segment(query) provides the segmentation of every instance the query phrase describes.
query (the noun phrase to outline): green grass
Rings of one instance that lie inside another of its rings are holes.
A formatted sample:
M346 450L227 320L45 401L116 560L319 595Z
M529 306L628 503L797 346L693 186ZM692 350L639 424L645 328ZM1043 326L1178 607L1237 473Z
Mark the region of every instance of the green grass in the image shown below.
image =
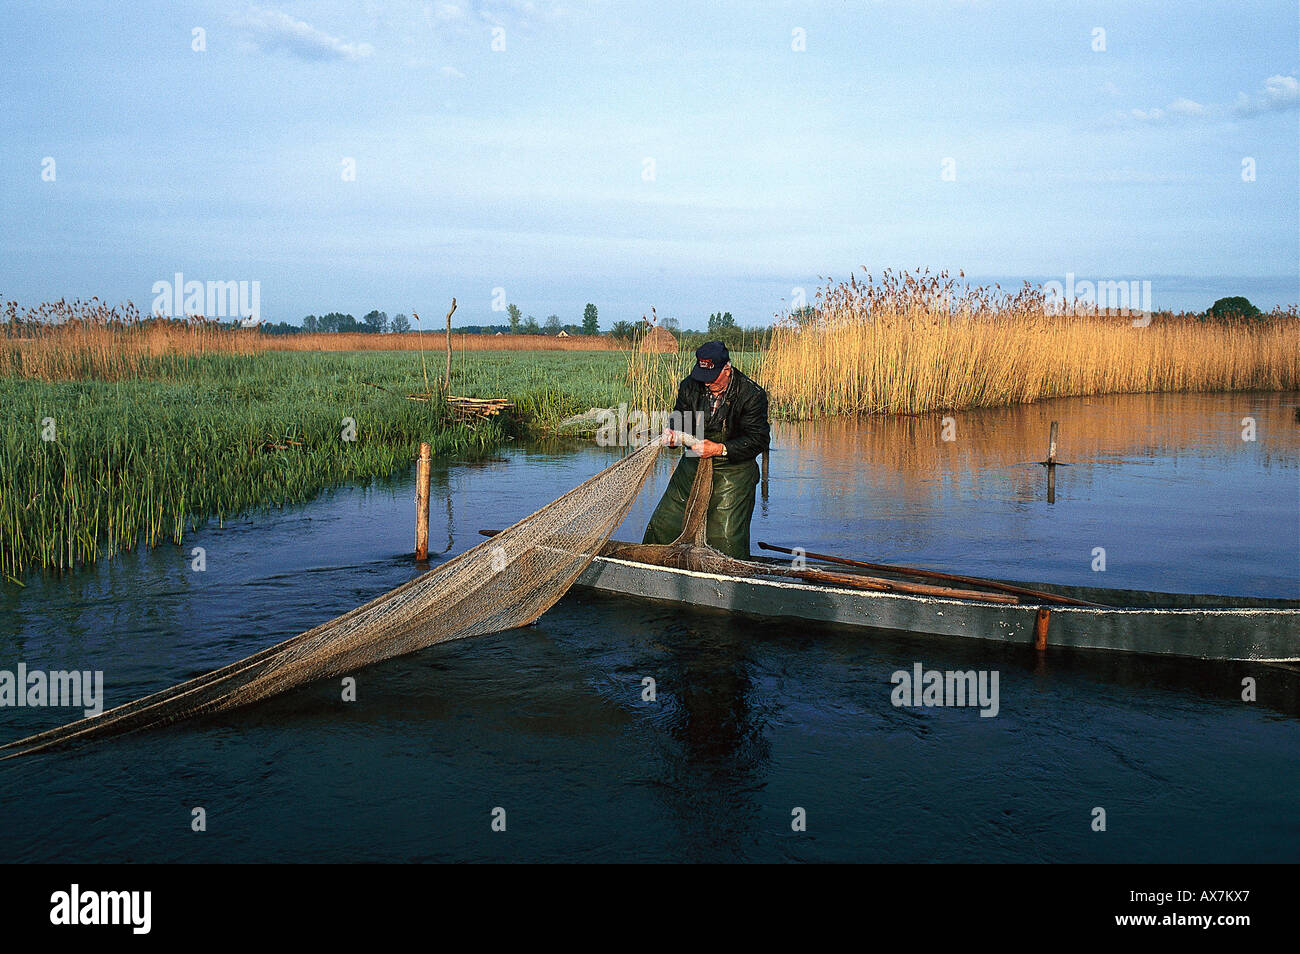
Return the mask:
M409 468L423 439L440 455L478 456L497 446L505 435L496 425L447 425L443 404L407 401L412 366L361 355L269 353L255 356L213 356L191 360L183 377L165 371L154 379L119 382L89 381L55 382L0 378L0 401L5 411L0 436L0 573L12 581L30 567L67 568L143 543L180 542L187 529L202 521L307 499L327 487L350 480L389 475ZM53 418L56 441L42 440L42 420ZM355 441L343 440L344 418L355 420ZM396 394L365 386L362 380L392 388Z
M566 417L583 412L592 407L609 407L630 399L626 381L627 357L621 352L502 351L498 352L467 352L462 366L459 355L454 356L452 392L468 396L506 398L515 404L514 414L529 431L551 431Z
M303 501L334 485L407 471L422 441L430 441L436 456L481 457L512 437L555 432L561 420L594 407L668 408L691 355L638 356L631 382L627 352L473 352L453 358L453 394L506 398L516 405L500 423L451 424L444 404L408 401L405 394L425 390L418 355L408 352L265 352L253 355L202 355L153 361L145 378L127 381L84 380L52 382L0 376L0 575L15 583L31 568L68 569L141 544L180 543L196 525L260 509ZM440 355L428 355L429 380L436 391L444 365ZM56 441L42 440L42 420L54 420ZM355 441L343 440L344 418L356 421Z
M593 408L610 408L626 403L630 409L669 411L674 404L678 385L695 361L693 353L630 356L628 352L470 352L462 365L458 354L453 367L452 392L477 397L504 397L515 403L514 413L530 433L554 432L562 420ZM752 369L756 354L732 354L737 366Z

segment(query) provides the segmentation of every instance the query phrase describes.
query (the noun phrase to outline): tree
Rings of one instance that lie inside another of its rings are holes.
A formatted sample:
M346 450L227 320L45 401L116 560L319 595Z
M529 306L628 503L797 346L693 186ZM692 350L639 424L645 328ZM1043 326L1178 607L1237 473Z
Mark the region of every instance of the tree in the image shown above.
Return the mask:
M680 332L680 321L675 317L664 318L661 325L671 333L676 334Z
M392 318L391 325L391 331L398 334L410 331L410 319L404 314L399 313Z
M324 332L352 332L357 330L357 321L351 314L341 314L336 312L322 316L319 320L319 329Z
M507 312L509 319L510 334L516 334L520 333L521 325L521 311L516 304L510 303L507 308Z
M316 332L319 328L319 321L315 315L309 315L304 318L302 327L304 331L311 332Z
M597 307L593 303L589 303L585 306L582 324L582 334L587 335L596 335L599 331Z
M636 335L637 325L627 321L619 321L614 323L611 329L611 334L615 339L632 340Z
M545 321L545 332L550 335L556 335L561 329L561 322L558 315L552 313Z
M387 314L377 310L373 310L361 319L362 330L371 333L383 333L387 330L389 322Z
M537 320L533 316L529 315L522 324L521 331L524 334L538 334L540 330Z
M729 310L728 312L711 314L708 323L708 331L712 333L735 327L735 321Z
M1241 318L1256 319L1261 317L1261 312L1247 298L1239 296L1217 299L1208 311L1206 317L1214 319L1222 319Z

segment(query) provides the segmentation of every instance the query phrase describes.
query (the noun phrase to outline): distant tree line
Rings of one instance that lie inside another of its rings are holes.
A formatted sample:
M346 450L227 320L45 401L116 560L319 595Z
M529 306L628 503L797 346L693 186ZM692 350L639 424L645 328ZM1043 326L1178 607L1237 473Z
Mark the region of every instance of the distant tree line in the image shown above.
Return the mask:
M306 316L300 326L284 322L264 322L258 327L263 334L286 335L306 332L383 334L416 331L439 334L445 330L441 327L414 328L412 320L405 314L397 314L391 318L383 311L373 310L359 320L352 315L338 312ZM517 304L511 303L506 308L507 322L503 324L457 325L452 330L460 334L558 335L561 331L571 336L600 334L598 308L593 302L585 305L580 323L566 323L555 313L540 321L532 315L525 315ZM707 340L722 340L730 347L767 347L768 328L741 328L730 311L718 311L707 316L706 331L683 329L678 319L671 317L662 320L661 325L676 337L683 346L695 347ZM643 321L614 321L608 334L617 339L634 342L649 330L649 322Z
M305 332L346 333L403 333L415 330L427 333L442 334L442 327L414 328L411 320L404 313L389 317L385 312L373 310L358 321L352 314L333 312L321 316L307 315L300 326L284 322L263 322L259 327L261 334L288 335ZM507 305L507 324L457 325L452 329L459 334L557 335L562 331L571 336L600 334L598 309L594 303L586 303L580 323L565 323L554 313L539 322L533 315L525 315L517 304ZM708 340L722 340L732 350L766 348L771 330L763 327L741 328L730 311L718 311L707 316L706 330L683 329L679 320L671 317L662 320L661 325L678 339L681 347L693 349ZM608 334L617 339L635 344L649 329L649 322L643 321L614 321Z
M399 314L390 319L385 312L374 310L358 321L353 315L334 312L320 316L307 315L299 327L286 322L264 323L258 327L266 334L291 334L303 332L350 333L404 333L412 330L412 322L405 314ZM562 331L570 335L600 335L597 306L591 303L586 304L581 323L564 323L558 315L552 313L540 324L533 315L524 316L518 306L512 303L507 308L508 322L504 324L472 325L456 325L453 332L464 334L519 334L556 335ZM416 329L425 332L442 333L444 329L439 327Z
M372 310L359 321L353 315L334 312L321 316L309 315L303 320L302 331L309 332L343 333L352 332L377 334L390 333L402 333L410 330L411 324L410 319L404 314L399 314L390 319L387 313L377 310Z

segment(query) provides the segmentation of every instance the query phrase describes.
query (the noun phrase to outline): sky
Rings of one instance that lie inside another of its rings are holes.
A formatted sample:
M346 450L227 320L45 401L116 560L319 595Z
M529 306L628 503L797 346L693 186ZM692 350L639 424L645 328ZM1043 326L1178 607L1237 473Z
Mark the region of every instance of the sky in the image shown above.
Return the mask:
M1001 2L974 0L656 3L515 0L243 3L80 3L6 3L0 39L0 297L25 302L89 296L151 308L158 281L257 282L262 318L298 322L308 313L418 312L436 326L455 295L457 324L502 323L504 304L578 323L586 302L598 304L602 328L650 311L701 328L712 311L731 310L741 324L758 324L851 271L930 267L1003 282L1150 279L1156 307L1203 308L1219 295L1248 294L1261 306L1300 301L1300 29L1295 2Z

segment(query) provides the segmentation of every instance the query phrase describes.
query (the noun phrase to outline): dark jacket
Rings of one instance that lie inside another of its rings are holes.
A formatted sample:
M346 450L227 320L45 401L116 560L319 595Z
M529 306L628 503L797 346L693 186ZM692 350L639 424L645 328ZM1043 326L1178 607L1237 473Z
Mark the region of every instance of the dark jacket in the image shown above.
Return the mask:
M733 366L730 381L716 412L709 414L709 399L705 385L689 377L680 383L674 411L681 416L681 430L699 436L700 430L695 426L696 415L704 421L703 436L707 439L725 444L728 452L726 457L714 458L716 467L750 462L770 446L770 429L768 415L768 397L765 390Z

